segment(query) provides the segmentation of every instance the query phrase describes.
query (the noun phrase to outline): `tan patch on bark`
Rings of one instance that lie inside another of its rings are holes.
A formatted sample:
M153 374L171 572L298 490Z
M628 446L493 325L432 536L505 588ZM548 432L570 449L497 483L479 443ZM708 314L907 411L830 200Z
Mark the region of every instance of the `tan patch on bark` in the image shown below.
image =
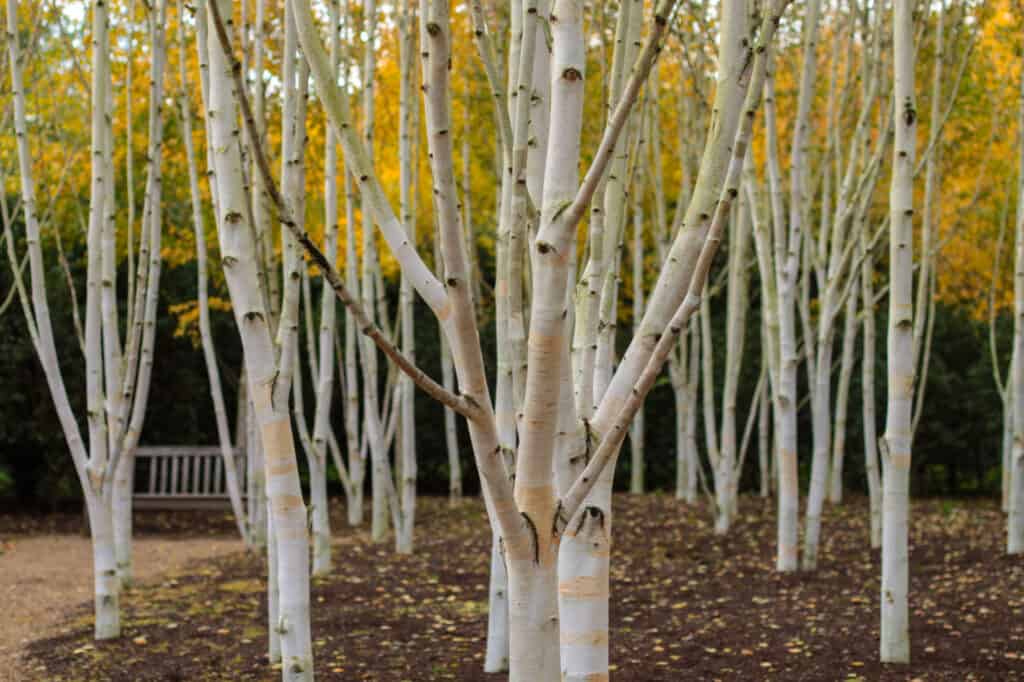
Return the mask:
M559 583L559 593L564 596L580 599L591 599L608 595L608 580L606 576L578 576L569 580L563 581Z
M535 486L521 485L516 487L515 496L516 501L519 507L524 510L541 509L552 506L554 499L554 486L549 484Z
M282 418L263 425L262 430L263 445L266 458L266 470L268 475L272 476L288 474L296 470L296 463L294 455L294 444L287 418Z
M273 507L276 512L286 513L299 508L303 505L303 501L302 497L293 495L278 495L273 498L272 503Z
M560 638L562 646L603 646L607 644L608 640L608 630L589 630L580 632L567 632L563 631Z

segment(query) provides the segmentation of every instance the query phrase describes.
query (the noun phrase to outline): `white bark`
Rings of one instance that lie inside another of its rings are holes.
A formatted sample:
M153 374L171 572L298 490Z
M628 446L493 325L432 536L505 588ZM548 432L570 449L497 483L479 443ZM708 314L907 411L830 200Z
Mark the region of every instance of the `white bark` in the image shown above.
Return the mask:
M327 488L327 456L330 413L334 388L335 329L336 323L335 294L325 282L321 299L318 369L312 448L313 457L309 460L310 466L311 527L313 542L312 575L325 575L331 572L331 536ZM336 262L338 245L337 144L333 131L327 129L325 145L325 180L324 197L325 219L324 255L332 263ZM331 60L337 70L339 54L339 2L333 0L329 6Z
M796 243L800 243L804 230L803 219L812 198L808 195L809 162L808 158L810 113L814 98L817 63L816 53L819 29L820 0L809 0L804 18L801 56L802 61L797 108L791 145L789 188L789 217L790 241L796 234ZM807 509L807 527L805 535L804 568L815 568L821 509L824 496L824 467L827 468L827 436L822 447L822 427L827 425L828 417L816 408L815 417L819 426L813 430L816 435L812 469L812 479ZM804 331L804 344L808 353L808 370L813 404L820 384L813 375L812 349L814 336ZM787 285L795 286L800 250L795 248L797 258L787 265L787 269L791 266L795 272L786 273ZM795 414L791 416L787 413L783 418L794 422L791 442L785 432L786 440L796 449ZM788 353L784 361L784 372L794 371L792 399L796 398L795 367L790 368ZM803 282L809 282L810 272L805 267ZM808 234L805 244L811 249L811 240ZM830 351L830 336L825 350ZM830 371L830 359L824 371ZM785 408L795 411L795 405ZM802 318L807 324L807 314ZM780 293L785 286L779 285ZM789 255L794 256L792 248Z
M214 342L211 329L207 269L207 250L205 224L203 218L197 166L194 152L191 105L188 92L190 84L186 74L184 23L179 21L179 75L181 83L180 102L182 121L182 135L187 159L193 224L196 244L197 290L200 338L211 394L227 489L233 512L241 537L248 546L252 546L246 511L243 505L235 457L226 410ZM182 1L178 0L179 17L182 11Z
M401 214L410 242L416 244L416 220L413 143L411 138L418 137L418 127L414 125L414 108L419 110L413 94L414 52L416 43L413 37L413 11L409 0L404 0L399 20L400 34L400 128L399 135L400 155ZM401 436L398 449L400 458L400 491L401 525L396 530L396 550L400 553L411 553L413 549L413 533L415 516L417 463L414 385L410 378L403 375L399 379ZM415 361L413 289L407 277L403 275L400 284L400 316L402 349L406 356Z
M87 242L88 261L85 336L88 447L84 444L61 374L47 300L29 141L21 56L18 41L18 7L15 0L6 3L15 134L31 281L31 302L19 283L20 297L31 338L42 367L85 498L93 541L96 639L114 638L120 634L117 532L130 528L130 471L132 455L145 412L153 348L156 289L159 276L160 213L152 198L159 201L160 143L159 102L161 98L163 63L162 31L166 8L162 2L153 7L153 48L150 123L151 166L147 182L149 207L144 224L144 245L155 244L144 292L134 292L138 320L132 321L126 374L122 374L121 347L116 310L116 267L112 148L112 101L110 68L109 21L106 3L96 2L92 14L92 50L90 202ZM13 247L10 220L4 203L4 228L9 247Z
M740 68L738 83L746 115L733 118L737 124L732 130L732 144L727 147L728 171L722 179L713 217L707 222L708 238L701 245L685 301L673 314L665 333L659 335L637 383L580 475L563 496L556 515L556 524L565 526L565 539L560 552L559 570L563 680L603 679L608 674L607 615L608 544L611 524L610 498L614 464L628 425L635 416L669 354L673 349L688 317L696 310L714 252L720 242L725 218L738 191L740 174L764 77L764 50L755 48L752 71ZM726 15L736 29L743 26L743 7L737 2ZM770 42L777 18L772 11L762 26L761 39ZM748 94L751 72L755 83ZM741 50L736 56L740 64L744 56Z
M874 549L881 547L881 481L879 467L875 396L875 370L876 338L875 296L873 283L874 273L873 257L868 248L867 244L869 237L866 230L861 230L860 243L862 261L861 270L861 284L864 309L863 314L862 379L862 413L865 468L868 485L870 520L870 546Z
M832 449L832 460L829 472L830 478L829 501L833 503L841 503L843 492L843 475L849 394L854 362L854 353L857 331L857 304L858 292L852 287L846 302L839 379L837 390ZM852 272L850 276L857 277Z
M644 181L643 170L643 150L639 148L636 153L639 158L632 195L633 203L632 281L633 279L632 309L634 333L638 330L643 313L644 301L644 225L643 192ZM630 492L641 495L644 491L645 474L644 455L645 433L644 412L641 408L631 425L630 437L631 451L631 467ZM657 98L657 92L652 92L647 96Z
M908 540L909 526L909 492L911 453L911 424L914 392L912 279L913 275L913 177L916 141L916 117L914 74L914 36L912 6L908 0L894 0L893 13L895 141L890 199L890 288L888 344L888 395L883 457L884 472L880 658L883 663L910 663L908 590L909 576Z
M219 201L218 229L224 271L244 349L247 381L260 431L264 454L268 497L272 522L280 603L278 620L270 625L280 635L282 655L282 680L313 680L313 661L309 614L309 546L305 507L300 486L289 412L287 402L276 399L280 386L276 385L280 370L260 289L256 247L246 213L235 96L230 63L225 53L227 36L218 36L214 12L210 11L207 18L209 23L210 96L209 109L213 138L215 176ZM230 2L215 0L209 7L224 19L230 33Z
M348 467L352 483L351 492L347 501L347 519L350 526L359 526L363 523L366 464L365 453L360 444L360 402L356 323L352 312L346 308L345 316L344 363L344 420L348 458ZM345 276L348 289L361 298L360 280L357 275L358 263L355 244L356 238L354 212L354 199L350 174L345 171L343 180L346 204L346 222Z
M722 534L728 533L735 510L736 499L733 493L741 473L739 467L739 445L737 431L737 398L746 331L746 311L748 304L748 282L747 265L751 229L745 194L741 192L732 218L729 255L725 375L722 399L721 448L717 467L714 473L717 503L715 533ZM751 404L751 410L756 409L756 402Z
M1016 222L1015 239L1016 254L1014 276L1014 356L1017 360L1012 363L1012 382L1008 382L1008 391L1013 408L1012 418L1013 442L1009 460L1010 480L1007 532L1007 551L1010 555L1024 553L1024 363L1019 359L1024 358L1024 140L1021 140L1019 153L1018 206ZM1024 75L1022 73L1019 120L1024 131Z
M445 274L445 288L431 275L403 233L374 176L363 145L353 132L347 103L329 77L308 2L294 2L305 56L310 60L317 87L374 219L413 283L441 321L451 344L461 391L474 402L474 409L462 408L467 417L490 516L503 536L510 574L511 680L558 680L555 555L559 552L559 535L584 516L604 532L608 525L607 506L594 510L588 500L599 500L613 469L607 466L621 444L621 437L680 331L662 335L671 313L682 310L677 304L665 309L663 324L649 341L648 356L658 350L650 372L646 358L634 368L642 380L639 389L609 412L616 435L605 435L591 462L566 494L560 514L552 484L559 430L570 422L562 411L573 407L564 388L568 360L567 295L576 227L598 185L666 29L673 2L661 2L642 58L630 78L584 182L576 188L582 108L583 54L581 3L566 0L556 6L553 39L550 136L545 166L540 230L531 247L532 302L529 344L514 501L502 468L503 453L485 381L451 169L451 146L447 116L446 73L425 81L436 213L440 225ZM708 162L723 166L715 182L698 183L710 207L722 201L721 188L746 86L754 51L747 45L744 60L737 50L736 70L722 80L738 84L733 111L721 112L731 129L713 125L715 140L727 138ZM534 64L537 5L530 1L518 19L523 40L519 48L516 110L529 107L523 87ZM699 267L696 292L702 284L721 233L722 215L712 222L710 213L699 224L691 266ZM447 3L437 2L429 5L432 38L447 41ZM526 227L528 193L518 190L515 206L516 230ZM607 612L607 599L584 605L579 614ZM574 659L584 666L607 657L606 647L593 656ZM525 187L526 170L519 170L512 176ZM582 563L565 553L577 576ZM528 122L525 116L516 115L517 132ZM714 237L705 250L702 237L710 230ZM574 617L569 633L586 624ZM724 198L727 205L736 194L734 186ZM516 145L515 154L526 156L526 147ZM597 556L596 567L607 566L607 559ZM574 669L566 664L567 679L573 679ZM516 169L526 169L522 160L510 165ZM768 38L775 24L766 21ZM591 499L596 484L602 492ZM733 175L738 178L741 155Z
M773 230L775 273L778 302L778 375L775 402L776 465L778 469L777 571L784 572L797 571L798 565L799 493L797 459L797 379L798 361L795 334L795 309L796 282L802 233L791 223L787 226L783 215L777 141L774 92L774 79L770 71L766 81L765 104L765 119L768 175Z

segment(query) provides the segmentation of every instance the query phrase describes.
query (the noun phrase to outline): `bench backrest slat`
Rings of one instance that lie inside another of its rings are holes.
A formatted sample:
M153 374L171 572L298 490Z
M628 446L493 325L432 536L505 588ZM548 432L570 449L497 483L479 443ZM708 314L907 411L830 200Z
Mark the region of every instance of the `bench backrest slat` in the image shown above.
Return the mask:
M207 505L227 501L226 473L221 448L214 446L147 446L137 448L135 455L138 479L145 482L135 493L136 498L156 506L156 500L163 500L177 508L188 508L194 503L196 508L206 508ZM233 453L239 485L244 492L247 472L244 453L236 448Z

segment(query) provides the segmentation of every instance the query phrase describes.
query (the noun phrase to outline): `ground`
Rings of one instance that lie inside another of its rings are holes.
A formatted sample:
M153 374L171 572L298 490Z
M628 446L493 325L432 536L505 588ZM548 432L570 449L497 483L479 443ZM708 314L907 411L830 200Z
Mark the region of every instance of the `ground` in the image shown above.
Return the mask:
M774 572L774 503L745 497L734 530L725 538L714 537L706 508L681 504L667 495L617 496L615 503L611 617L613 679L634 681L739 679L818 680L1024 680L1024 561L1004 556L1003 516L988 503L935 501L914 504L911 556L912 663L909 667L881 666L877 661L879 577L878 552L869 550L866 502L854 499L826 512L820 569L815 573L782 576ZM364 533L346 529L337 510L334 574L313 584L313 623L318 680L498 680L481 672L485 631L489 534L481 505L472 499L451 510L443 499L420 499L416 554L398 557L389 544L371 545ZM61 632L26 647L29 680L280 680L267 663L263 561L257 556L238 553L195 563L186 571L130 592L123 600L126 627L122 640L93 643L87 602L74 609ZM208 520L209 532L231 532L223 518Z
M76 630L92 615L81 606L92 598L92 567L91 544L80 516L64 514L42 517L10 516L0 515L0 600L5 614L0 619L0 679L41 679L37 673L30 673L23 655L29 642L43 638ZM181 570L198 560L227 555L238 551L240 542L220 528L203 521L204 532L196 534L192 528L195 515L185 514L150 513L138 515L135 544L135 575L142 586L160 575Z

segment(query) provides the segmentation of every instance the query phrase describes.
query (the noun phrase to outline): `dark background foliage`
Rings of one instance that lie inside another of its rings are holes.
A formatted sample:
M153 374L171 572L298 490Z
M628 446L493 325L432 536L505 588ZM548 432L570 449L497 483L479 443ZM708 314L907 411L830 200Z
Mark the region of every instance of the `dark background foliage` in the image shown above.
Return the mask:
M924 411L914 445L913 491L915 495L998 495L1000 475L1001 402L992 377L987 323L971 317L966 306L938 304ZM0 373L6 390L0 392L0 506L45 509L77 505L81 494L43 374L26 332L24 319L16 301L0 318ZM165 269L162 281L155 363L149 408L142 437L142 444L216 444L216 432L202 353L190 336L175 336L176 319L167 312L168 305L195 298L195 268L194 264ZM669 492L675 483L675 403L666 376L653 389L645 405L647 479L649 488ZM80 420L84 414L84 363L71 320L68 290L54 253L46 253L51 311L62 365L72 404ZM420 392L416 403L420 493L446 494L448 472L441 407ZM213 329L230 418L234 422L241 348L230 313L214 312ZM850 491L866 491L863 455L860 364L854 368L849 404L845 484ZM741 373L738 427L741 431L760 369L760 307L756 275L752 280L745 358ZM416 350L418 361L433 377L441 376L437 328L427 308L417 301ZM885 304L878 311L876 399L879 433L883 431L885 408ZM811 429L809 408L805 402L800 412L800 473L805 485L810 469ZM474 494L479 488L472 462L466 430L460 419L459 430L466 491ZM484 309L480 322L485 358L494 358L493 310ZM757 439L755 433L742 480L744 489L757 487ZM1006 314L996 320L1002 363L1007 357L1013 325ZM724 295L718 296L712 304L714 339L724 339ZM720 405L725 344L715 342L716 399ZM620 488L629 482L628 439L616 473ZM68 253L77 282L84 281L84 253ZM310 421L314 402L309 375L303 382ZM12 284L9 269L0 270L0 291L6 293ZM340 401L336 393L334 423L342 443ZM620 352L626 347L629 323L620 324ZM801 395L806 391L806 370L800 366ZM698 418L698 443L703 452L703 422ZM858 334L856 358L860 357L862 339ZM388 300L397 300L397 291L390 291ZM836 339L836 358L842 339ZM314 277L314 293L320 288Z

